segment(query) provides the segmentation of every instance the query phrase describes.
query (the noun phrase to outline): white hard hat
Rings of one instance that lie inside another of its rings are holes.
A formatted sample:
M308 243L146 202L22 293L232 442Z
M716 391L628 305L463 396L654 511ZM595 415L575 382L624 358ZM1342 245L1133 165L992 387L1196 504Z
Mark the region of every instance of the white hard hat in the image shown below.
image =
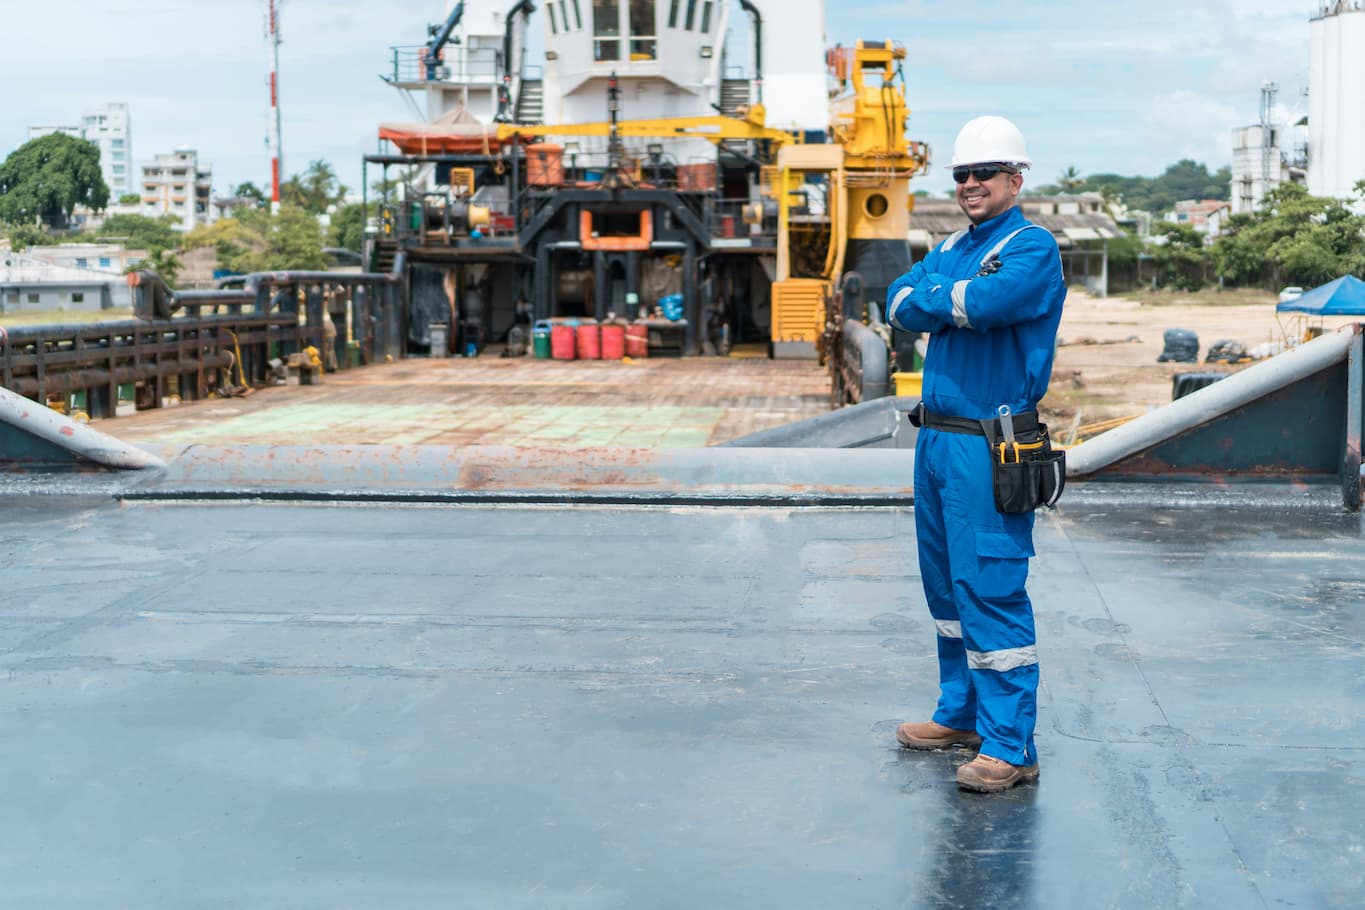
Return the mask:
M1027 169L1031 164L1023 136L1017 127L1007 119L997 116L982 116L972 120L963 126L955 139L950 167L989 163L1004 163Z

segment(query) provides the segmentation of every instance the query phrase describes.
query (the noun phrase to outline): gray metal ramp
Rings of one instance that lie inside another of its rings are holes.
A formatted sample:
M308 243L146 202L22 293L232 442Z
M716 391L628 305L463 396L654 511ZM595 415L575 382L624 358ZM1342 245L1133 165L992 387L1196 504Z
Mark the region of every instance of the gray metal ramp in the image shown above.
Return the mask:
M1143 480L1162 482L1197 479L1216 482L1265 481L1339 485L1342 501L1349 509L1360 509L1361 428L1365 410L1362 375L1362 325L1352 325L1270 358L1098 436L1068 451L1068 476L1096 480Z
M908 753L894 747L894 724L927 715L937 690L933 632L915 574L913 512L907 508L745 508L121 500L100 495L7 497L0 508L0 766L9 785L0 792L0 871L8 904L29 907L773 907L1355 907L1365 889L1365 726L1358 707L1365 692L1365 553L1359 517L1333 509L1147 507L1072 502L1040 519L1032 578L1043 672L1039 730L1042 782L995 798L959 793L952 780L962 753Z

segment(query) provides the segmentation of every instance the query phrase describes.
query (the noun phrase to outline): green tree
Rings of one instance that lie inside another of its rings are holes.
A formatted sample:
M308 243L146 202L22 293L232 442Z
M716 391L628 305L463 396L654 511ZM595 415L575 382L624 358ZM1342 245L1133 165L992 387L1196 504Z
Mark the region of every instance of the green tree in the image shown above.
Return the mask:
M39 219L52 228L65 228L74 208L80 204L98 212L106 207L109 199L109 190L101 175L99 150L93 143L64 134L54 133L27 142L10 154L0 166L0 221L15 223L31 223Z
M1193 199L1229 200L1231 175L1229 167L1223 167L1211 175L1205 165L1189 159L1183 159L1165 168L1165 172L1158 177L1125 176L1109 173L1094 174L1086 177L1079 187L1080 191L1097 191L1121 199L1130 209L1143 210L1159 214L1171 210L1178 201Z
M266 206L268 200L267 195L263 189L254 183L249 181L245 181L237 185L232 192L233 197L254 199L258 207Z
M255 270L317 270L326 269L330 263L328 257L322 252L323 244L322 228L313 214L295 206L282 205L279 213L272 218L272 225L267 237L263 266Z
M192 232L186 239L187 246L213 246L219 267L241 273L287 270L319 270L327 268L329 261L323 251L323 234L316 217L293 205L283 205L278 215L259 209L242 210L203 229Z
M166 250L176 248L181 242L181 236L174 228L180 224L180 219L173 215L163 215L156 218L135 214L119 214L108 217L97 231L75 239L80 240L120 238L127 248L143 250Z
M208 247L214 248L217 265L221 268L237 271L248 255L264 247L263 232L254 232L240 213L232 217L222 218L210 224L197 227L187 234L184 241L186 250ZM261 220L264 225L269 216L265 215ZM253 213L258 210L246 210Z
M1198 290L1205 285L1204 269L1208 261L1204 249L1204 236L1191 225L1174 222L1162 221L1153 225L1154 232L1165 238L1165 243L1154 246L1153 255L1161 271L1161 283L1184 290Z
M128 271L145 270L156 272L168 285L173 287L178 276L183 267L183 263L173 251L168 249L152 249L145 258L138 263L128 267Z
M365 206L357 203L344 206L331 217L330 240L332 246L343 248L357 252L361 252L368 216L376 212L375 204L371 204L367 213Z
M1071 165L1057 178L1056 182L1062 192L1067 194L1074 193L1080 189L1085 184L1085 180L1076 166Z
M1107 252L1109 264L1116 268L1131 268L1135 266L1144 247L1143 240L1125 232L1117 237L1110 239L1107 244Z
M295 206L311 214L316 215L326 213L331 205L340 205L349 189L341 184L334 170L324 159L311 161L308 168L302 175L294 175L282 184L280 189L281 203Z
M16 224L14 225L1 225L13 251L20 252L32 246L40 246L51 242L52 237L40 228L32 224Z
M136 193L127 193L119 196L118 201L120 205L131 205L139 203L142 198Z
M1311 196L1301 184L1284 184L1267 193L1256 213L1234 216L1212 249L1216 270L1226 283L1277 286L1292 284L1313 286L1346 274L1365 275L1365 219L1354 215L1343 200Z

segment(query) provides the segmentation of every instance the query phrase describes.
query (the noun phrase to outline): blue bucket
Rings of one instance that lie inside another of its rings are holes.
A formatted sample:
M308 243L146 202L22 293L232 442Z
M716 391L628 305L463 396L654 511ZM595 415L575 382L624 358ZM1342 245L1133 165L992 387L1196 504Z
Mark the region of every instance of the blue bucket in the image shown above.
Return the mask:
M671 321L679 321L683 316L684 308L683 301L684 299L682 294L672 294L659 298L659 304L665 317Z

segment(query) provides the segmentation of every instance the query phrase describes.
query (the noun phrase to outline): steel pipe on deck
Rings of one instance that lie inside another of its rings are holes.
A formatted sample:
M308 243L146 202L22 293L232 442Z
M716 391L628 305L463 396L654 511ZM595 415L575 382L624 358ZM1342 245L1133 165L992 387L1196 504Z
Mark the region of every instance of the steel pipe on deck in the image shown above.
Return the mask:
M1187 430L1228 413L1290 383L1308 377L1345 360L1358 328L1353 326L1314 340L1249 367L1071 448L1067 453L1067 475L1073 477L1083 477L1101 470L1130 455L1150 448Z
M166 463L154 455L70 419L7 389L0 388L0 422L12 427L19 432L38 439L74 456L108 468L145 470L165 467Z
M856 320L847 320L843 324L842 362L835 365L842 373L842 386L851 393L849 397L854 404L890 395L890 374L886 342L874 331L866 325Z

